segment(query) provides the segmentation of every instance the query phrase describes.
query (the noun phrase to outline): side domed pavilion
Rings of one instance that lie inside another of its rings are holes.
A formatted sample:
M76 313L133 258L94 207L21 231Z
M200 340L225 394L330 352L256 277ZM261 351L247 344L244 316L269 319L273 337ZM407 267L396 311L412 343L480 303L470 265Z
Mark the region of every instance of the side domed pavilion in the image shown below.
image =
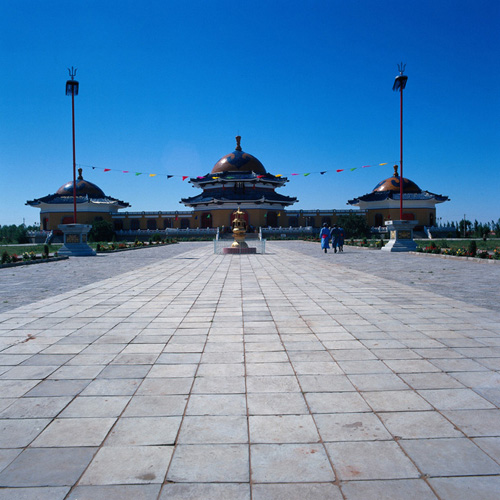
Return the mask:
M347 204L358 207L366 212L366 218L369 225L373 227L384 227L384 222L390 220L398 220L400 216L400 179L397 165L394 165L394 175L383 180L376 185L372 192L354 199L348 200ZM434 226L436 219L436 204L445 202L449 200L448 196L433 193L422 189L415 183L407 178L403 178L403 220L418 221L417 230L421 230L425 226Z
M83 179L81 168L77 170L79 174L76 183L77 222L80 224L91 224L97 220L104 220L112 222L112 214L121 209L129 207L129 203L120 200L106 195L98 186L88 181ZM68 224L73 223L73 180L66 183L62 186L53 194L26 202L26 205L41 209L40 216L40 228L47 231L54 230L58 230L59 224Z
M195 187L204 190L201 194L193 197L181 199L181 203L194 209L193 219L198 220L200 228L218 227L222 226L229 227L232 222L231 217L233 212L239 208L243 211L248 226L258 227L263 226L277 226L280 218L286 207L296 202L298 198L285 196L275 192L277 188L281 187L289 180L285 177L269 174L263 165L257 158L243 151L240 145L241 137L236 136L237 143L235 151L222 157L214 166L211 172L205 175L190 179L190 183Z

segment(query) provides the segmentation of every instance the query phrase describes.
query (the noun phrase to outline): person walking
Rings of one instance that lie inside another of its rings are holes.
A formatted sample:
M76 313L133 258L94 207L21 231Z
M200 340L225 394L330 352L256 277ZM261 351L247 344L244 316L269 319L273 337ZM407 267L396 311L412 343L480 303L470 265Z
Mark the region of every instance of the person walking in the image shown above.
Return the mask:
M345 233L343 228L341 227L338 228L339 235L338 242L338 246L339 252L343 252L344 239Z
M331 232L332 242L332 246L334 250L335 254L337 252L337 248L339 244L339 237L340 235L339 230L336 224L334 224L332 229Z
M324 251L325 254L329 248L329 241L331 237L331 234L327 224L325 222L320 232L320 235L321 247Z

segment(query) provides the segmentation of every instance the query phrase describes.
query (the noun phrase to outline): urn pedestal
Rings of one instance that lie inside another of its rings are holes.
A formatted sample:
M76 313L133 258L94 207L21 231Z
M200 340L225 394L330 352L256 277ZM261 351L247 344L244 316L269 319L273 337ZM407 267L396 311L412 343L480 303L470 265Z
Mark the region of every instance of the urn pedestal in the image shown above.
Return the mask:
M407 252L416 250L417 246L413 239L413 230L418 223L418 221L398 220L385 221L385 226L386 226L390 235L390 241L380 250L392 252Z
M69 256L95 256L96 252L87 244L87 236L92 227L91 225L79 224L62 224L58 226L60 230L62 230L64 237L64 244L58 251L58 255Z

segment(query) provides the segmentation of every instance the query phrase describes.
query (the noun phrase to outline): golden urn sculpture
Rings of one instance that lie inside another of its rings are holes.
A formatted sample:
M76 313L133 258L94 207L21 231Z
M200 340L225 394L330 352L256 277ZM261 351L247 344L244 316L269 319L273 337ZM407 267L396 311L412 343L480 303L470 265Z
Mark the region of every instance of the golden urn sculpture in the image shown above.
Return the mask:
M248 245L245 241L245 236L247 229L247 224L245 218L244 219L245 214L238 207L237 211L233 213L234 217L232 221L233 225L233 235L234 241L231 246L233 248L248 248Z

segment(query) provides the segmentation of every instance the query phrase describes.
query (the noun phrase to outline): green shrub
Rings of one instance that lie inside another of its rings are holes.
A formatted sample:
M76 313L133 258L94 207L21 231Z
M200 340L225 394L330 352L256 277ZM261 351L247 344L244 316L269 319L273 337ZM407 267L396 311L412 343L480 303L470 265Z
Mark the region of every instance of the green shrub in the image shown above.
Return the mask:
M477 245L475 240L471 240L469 243L468 247L468 251L469 255L474 256L476 255L477 251Z
M1 264L5 264L10 263L12 259L11 258L10 254L5 250L4 250L1 256Z

